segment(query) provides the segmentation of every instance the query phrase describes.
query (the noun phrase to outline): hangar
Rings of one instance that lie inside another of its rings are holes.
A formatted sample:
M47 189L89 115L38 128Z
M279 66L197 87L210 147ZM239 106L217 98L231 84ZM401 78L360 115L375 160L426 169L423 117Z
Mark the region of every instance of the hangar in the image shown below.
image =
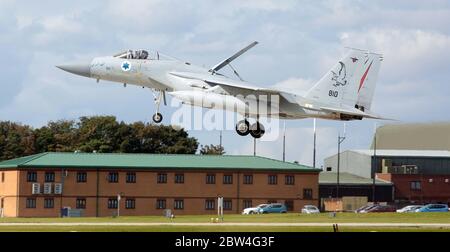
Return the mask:
M375 160L375 167L376 179L384 181L391 182L394 186L394 200L399 203L450 203L450 151L444 150L376 150L375 156L373 150L347 150L340 154L341 163L340 166L340 172L349 173L363 178L372 179L372 172L373 160ZM336 172L337 168L337 154L325 159L324 164L326 168L323 173ZM376 201L380 201L385 196L380 196Z
M277 202L286 204L288 211L299 211L305 204L316 204L318 200L318 178L320 170L307 166L256 156L239 156L144 154L59 153L44 153L0 162L0 196L2 215L9 217L59 217L63 209L78 209L82 216L115 216L120 209L120 215L162 215L165 209L170 209L175 215L190 214L217 214L217 196L223 196L224 213L240 213L243 208L254 206L262 203Z

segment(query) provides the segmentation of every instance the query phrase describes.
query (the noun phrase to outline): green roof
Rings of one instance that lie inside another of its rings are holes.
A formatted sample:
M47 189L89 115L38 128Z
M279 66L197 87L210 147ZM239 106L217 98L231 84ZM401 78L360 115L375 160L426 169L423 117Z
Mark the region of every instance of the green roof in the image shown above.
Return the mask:
M358 176L353 174L343 172L339 172L339 181L341 185L372 185L373 181L371 178L366 178ZM333 172L321 172L319 175L319 185L333 185L337 184L337 173ZM377 186L378 185L392 185L392 183L388 181L378 179L377 178L375 182Z
M34 155L0 162L0 168L101 168L119 168L142 169L238 169L278 171L281 170L288 171L311 172L318 172L322 171L308 166L256 156L230 155L198 155L176 154L136 154L114 153L42 153Z

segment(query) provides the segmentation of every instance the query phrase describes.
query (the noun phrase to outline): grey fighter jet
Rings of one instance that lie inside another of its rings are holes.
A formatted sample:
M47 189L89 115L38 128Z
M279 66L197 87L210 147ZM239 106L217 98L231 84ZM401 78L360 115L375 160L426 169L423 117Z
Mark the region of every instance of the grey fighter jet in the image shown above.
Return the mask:
M283 119L319 118L344 121L353 120L360 120L364 118L383 119L370 110L377 79L382 59L382 55L363 50L348 48L348 52L309 90L301 90L294 92L273 88L260 87L244 81L230 63L256 45L256 41L209 69L193 65L188 62L164 56L158 52L150 53L145 50L128 50L111 56L97 57L84 63L64 64L56 67L71 73L99 80L103 80L146 87L151 89L155 97L156 111L152 118L155 123L160 123L163 118L159 110L161 101L166 102L166 93L186 104L214 109L230 110L243 115L244 119L236 123L236 131L240 136L250 135L258 139L265 133L264 126L259 121L259 117L276 117ZM224 66L230 66L239 80L225 76L219 72ZM265 108L258 107L254 109L250 104L260 104L264 100ZM248 118L257 119L251 126ZM269 97L277 97L274 101Z

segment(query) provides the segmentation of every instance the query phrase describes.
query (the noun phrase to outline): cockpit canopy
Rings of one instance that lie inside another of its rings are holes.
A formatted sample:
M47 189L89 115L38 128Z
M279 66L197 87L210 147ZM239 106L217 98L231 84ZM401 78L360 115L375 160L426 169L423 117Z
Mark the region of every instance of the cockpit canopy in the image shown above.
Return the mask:
M152 59L148 57L150 56L149 55L148 51L140 49L141 50L128 50L117 54L112 57L114 57L128 59L144 59L142 60L148 59Z
M137 50L129 50L113 55L113 57L127 59L148 60L163 60L167 61L169 60L174 61L178 60L176 58L163 54L157 51L149 51L141 49Z

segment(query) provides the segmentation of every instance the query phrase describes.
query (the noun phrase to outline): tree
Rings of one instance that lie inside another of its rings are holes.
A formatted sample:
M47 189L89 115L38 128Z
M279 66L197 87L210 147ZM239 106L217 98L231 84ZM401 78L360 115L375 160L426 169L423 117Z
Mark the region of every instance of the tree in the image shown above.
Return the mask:
M179 154L195 154L198 147L198 143L197 139L188 136L188 133L184 129L176 130L169 126L162 125L158 126L151 124L145 124L141 122L133 124L134 130L137 134L136 138L140 140L140 152L147 153L156 153Z
M77 148L83 152L91 152L95 151L99 152L108 153L116 151L120 145L121 139L117 137L117 133L119 128L119 124L114 116L94 116L90 117L81 117L78 126L78 135Z
M0 160L9 159L44 152L72 152L76 150L84 152L92 152L109 153L113 152L134 153L157 153L180 154L195 154L199 145L197 139L189 136L184 129L176 130L170 126L160 125L156 125L140 122L129 124L122 122L118 122L114 116L94 116L90 117L80 117L79 121L67 120L51 121L45 126L36 129L16 123L10 122L0 122Z
M34 146L37 153L46 152L71 152L75 150L75 148L77 137L77 130L75 122L72 120L60 120L55 122L51 121L45 126L34 130L35 140Z
M201 145L200 150L200 154L205 155L224 155L225 153L223 146L218 145L214 145L210 144L211 145L204 145L206 146Z
M22 156L34 154L35 152L34 144L35 140L32 129L28 126L8 121L3 121L5 122L0 122L0 160L10 159Z

